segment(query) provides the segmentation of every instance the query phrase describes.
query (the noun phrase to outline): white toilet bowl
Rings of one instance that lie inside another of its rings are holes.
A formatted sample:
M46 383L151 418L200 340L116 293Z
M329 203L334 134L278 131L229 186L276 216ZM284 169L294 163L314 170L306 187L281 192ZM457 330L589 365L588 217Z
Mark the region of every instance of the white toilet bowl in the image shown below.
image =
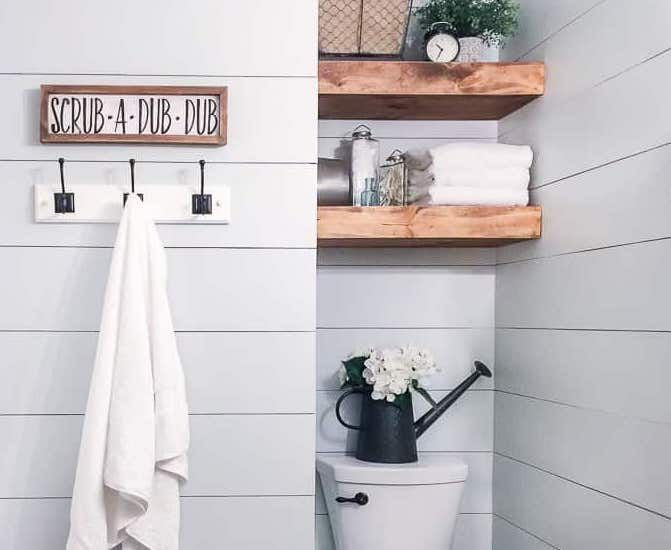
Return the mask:
M317 467L321 480L337 550L406 550L413 548L424 550L449 550L451 543L464 485L468 472L468 466L461 460L449 456L421 455L418 463L406 464L381 464L364 462L348 456L321 456L317 458ZM339 502L335 499L353 499L357 502Z

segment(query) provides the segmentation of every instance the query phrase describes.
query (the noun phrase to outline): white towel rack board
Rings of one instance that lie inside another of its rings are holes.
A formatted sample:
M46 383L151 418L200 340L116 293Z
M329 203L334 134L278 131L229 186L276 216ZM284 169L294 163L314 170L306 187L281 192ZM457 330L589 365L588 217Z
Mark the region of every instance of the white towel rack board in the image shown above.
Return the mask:
M54 194L61 191L59 184L35 184L34 189L34 205L35 221L41 223L115 223L119 221L123 208L123 194L129 191L128 185L106 184L68 184L67 191L75 194L75 213L56 213L54 206ZM156 223L189 224L228 224L231 220L230 187L224 184L208 183L205 192L212 195L212 214L202 215L192 215L192 195L200 192L200 185L168 184L151 184L138 186L138 192L143 194L144 202Z

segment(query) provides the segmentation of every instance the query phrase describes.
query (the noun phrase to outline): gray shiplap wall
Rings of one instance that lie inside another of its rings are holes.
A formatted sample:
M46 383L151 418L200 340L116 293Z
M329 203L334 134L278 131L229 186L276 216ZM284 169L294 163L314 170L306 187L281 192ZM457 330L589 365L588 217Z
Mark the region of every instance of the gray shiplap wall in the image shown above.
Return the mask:
M671 297L668 290L671 197L668 176L671 165L671 4L664 0L631 3L623 0L582 0L542 2L522 1L523 31L501 55L510 59L546 61L547 95L499 123L500 142L532 144L536 152L531 201L544 207L543 238L538 242L513 245L498 250L496 281L496 367L494 487L494 550L546 549L589 550L596 548L664 550L671 544L671 406L668 395L671 384Z
M0 546L9 550L44 550L64 547L68 528L68 513L82 422L115 226L79 224L39 225L32 222L32 185L57 179L56 157L65 156L68 182L127 183L127 158L137 157L137 187L168 182L187 184L197 179L197 158L208 159L207 178L231 185L233 223L227 226L160 226L160 234L168 250L171 307L188 384L192 432L190 481L183 487L182 549L220 548L306 550L314 549L315 355L315 242L317 1L232 3L209 0L182 2L137 2L121 0L104 9L97 3L74 0L57 4L41 0L0 5L0 117L0 173L8 207L0 222L0 439ZM229 85L229 144L223 147L118 145L40 145L38 137L39 85L44 83ZM268 36L273 42L272 56L267 49Z
M493 367L494 343L494 251L485 249L321 249L318 253L317 313L317 451L321 453L340 453L352 450L354 441L336 421L333 408L339 392L335 373L341 359L353 350L369 345L396 345L411 343L431 348L444 371L432 380L434 393L439 398L471 372L473 359L479 358ZM470 470L455 536L454 550L491 550L492 512L493 380L482 380L419 440L420 452L457 454L468 462ZM453 140L496 140L496 122L425 122L367 121L380 141L383 156L393 150L427 147ZM319 156L335 156L341 148L341 140L359 123L350 121L319 121ZM330 550L333 546L326 508L318 489L316 507L317 550ZM356 414L356 403L348 413ZM421 410L422 402L415 404Z

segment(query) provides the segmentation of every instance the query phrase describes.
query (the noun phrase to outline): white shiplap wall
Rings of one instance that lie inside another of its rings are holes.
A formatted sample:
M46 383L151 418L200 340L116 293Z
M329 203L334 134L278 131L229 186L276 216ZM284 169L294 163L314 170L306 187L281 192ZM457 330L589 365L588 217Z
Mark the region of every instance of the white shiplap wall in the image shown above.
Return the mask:
M69 501L115 226L92 225L37 225L32 222L32 185L58 179L56 157L65 156L67 181L82 183L127 183L127 158L137 157L137 187L168 182L191 183L198 175L195 159L207 158L207 179L231 185L233 223L227 226L160 226L160 233L168 250L171 306L187 380L192 417L191 480L183 487L182 549L216 548L307 550L314 548L315 357L316 78L317 0L278 2L271 0L232 3L213 0L135 2L120 0L108 9L95 2L30 0L0 4L0 117L0 173L8 209L0 222L0 377L0 538L6 550L44 550L64 547L68 526ZM126 145L40 145L38 138L39 85L45 83L229 85L229 144L220 148Z
M494 550L667 549L671 544L671 405L668 396L671 385L671 296L668 290L671 250L669 171L671 167L671 4L666 0L610 0L526 1L522 2L523 32L502 55L514 59L546 61L547 95L499 123L500 141L531 144L536 152L531 202L543 205L543 238L538 242L513 245L498 250L496 279L496 368L494 488Z
M339 393L335 373L342 359L355 349L370 345L396 345L411 343L432 349L444 371L432 380L435 397L441 397L471 372L473 359L479 359L493 367L494 345L494 251L485 249L321 249L318 254L317 311L317 451L321 453L340 453L353 450L354 441L335 420L334 405ZM468 462L470 470L455 536L454 550L491 550L492 514L493 381L482 379L436 424L418 441L420 452L456 454ZM432 122L364 121L380 141L383 156L396 148L404 150L431 146L453 140L496 140L496 122ZM342 149L342 141L360 121L319 121L319 156L336 156ZM317 550L331 550L333 546L326 508L318 488L316 508ZM357 415L356 404L351 403L350 415ZM420 412L425 407L418 399L416 405Z

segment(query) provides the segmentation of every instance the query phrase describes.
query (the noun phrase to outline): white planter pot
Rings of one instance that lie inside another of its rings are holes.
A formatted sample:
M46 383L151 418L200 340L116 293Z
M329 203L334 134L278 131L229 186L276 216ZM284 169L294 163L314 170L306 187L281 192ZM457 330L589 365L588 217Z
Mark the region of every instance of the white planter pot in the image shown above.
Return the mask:
M459 38L460 51L455 61L460 62L477 62L483 59L485 49L485 45L482 39L477 37L467 37L465 38Z

